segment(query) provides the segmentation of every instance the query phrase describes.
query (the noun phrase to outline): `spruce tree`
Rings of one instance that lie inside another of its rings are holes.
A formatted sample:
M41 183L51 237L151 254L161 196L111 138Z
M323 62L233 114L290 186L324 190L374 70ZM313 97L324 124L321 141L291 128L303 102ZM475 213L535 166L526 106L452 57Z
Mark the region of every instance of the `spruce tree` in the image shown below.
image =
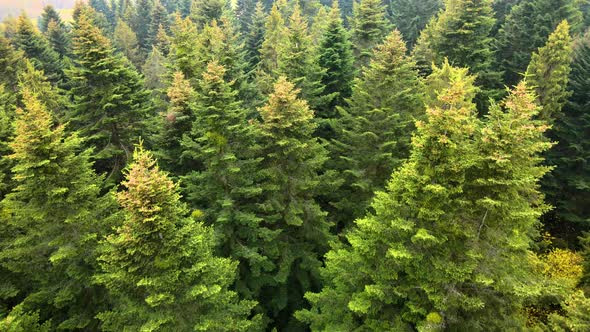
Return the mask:
M181 203L177 185L170 180L167 175L159 169L151 154L140 147L134 152L134 161L126 173L126 179L123 183L125 190L117 194L117 198L124 211L124 220L114 233L107 237L99 260L102 270L96 277L97 282L106 286L113 301L113 307L108 311L101 312L98 317L102 322L102 331L151 331L189 331L193 330L208 331L245 331L255 327L257 319L247 320L254 302L239 300L235 292L229 290L236 277L236 264L229 259L216 257L213 253L215 238L213 231L190 216L187 207Z
M270 93L273 88L273 84L278 77L279 56L286 42L287 34L286 24L279 7L277 3L275 3L266 19L264 40L259 51L260 61L256 76L256 82L260 90L264 93Z
M148 47L148 51L152 49L150 48L158 42L158 35L161 29L165 32L170 30L170 24L168 14L165 7L161 3L160 1L156 1L152 10L151 14L150 24L148 32L147 42L146 47Z
M264 7L261 1L257 1L255 9L252 17L250 26L248 28L248 33L246 36L246 44L245 46L247 54L246 53L248 64L249 64L248 71L252 71L257 67L261 60L261 56L260 52L265 36L265 30L266 14L264 10Z
M52 5L48 5L44 7L40 17L39 16L38 24L39 30L43 33L47 33L48 29L48 26L51 21L54 21L59 24L63 24L61 20L61 18L59 14Z
M386 192L379 192L372 205L375 212L355 221L356 227L346 235L349 244L332 250L327 255L326 268L322 271L326 284L320 293L307 293L307 297L312 304L312 309L300 312L297 316L310 324L314 331L337 331L368 330L372 331L519 330L525 326L520 316L523 295L540 291L541 286L533 282L529 247L539 216L545 211L537 182L548 170L540 165L539 154L550 147L543 135L546 125L533 119L538 109L524 84L519 85L501 105L493 105L484 124L480 124L472 100L475 95L474 78L466 75L467 70L450 68L435 69L433 75L449 75L436 80L448 83L437 88L438 99L428 107L426 121L417 123L418 131L413 141L411 158L392 177Z
M558 143L548 154L548 161L556 167L544 183L549 203L553 205L555 209L546 220L546 228L554 235L574 242L581 231L590 231L590 211L588 203L590 199L590 191L588 186L590 179L586 170L590 156L589 136L590 132L590 115L588 101L588 93L590 86L590 32L587 33L574 43L573 57L567 90L562 88L561 92L571 91L571 96L565 104L562 111L550 115L556 120L551 134Z
M24 13L17 18L16 34L14 41L15 46L24 52L27 58L31 60L37 69L42 69L50 81L55 84L59 82L64 78L63 65L59 58L59 56L51 47L43 35L35 29L29 18Z
M200 70L196 45L195 41L198 37L198 31L194 23L188 18L183 18L178 14L171 29L172 33L170 40L170 50L169 57L175 71L181 71L185 77L190 80L195 80L199 78Z
M563 21L549 37L546 44L533 54L531 61L527 69L526 74L527 81L534 90L538 99L537 102L542 108L539 116L547 122L552 124L566 102L570 94L567 90L568 79L571 70L572 42L569 30L569 25L567 21Z
M154 6L153 0L138 0L135 5L133 16L131 20L130 24L136 34L140 50L143 58L145 58L145 54L147 54L151 49L149 33L150 31L152 15L152 10Z
M163 56L168 56L170 51L170 43L171 45L170 38L166 30L163 26L160 26L157 33L156 38L152 46L156 48Z
M99 173L109 172L108 180L116 181L130 156L132 143L145 131L145 122L149 117L151 108L148 91L144 89L142 79L130 63L121 55L115 53L109 41L93 23L87 12L82 12L74 29L74 44L75 66L69 73L74 85L70 91L73 101L73 108L68 116L74 130L79 130L86 141L86 145L94 148L95 168Z
M582 15L579 6L579 2L575 0L521 0L519 4L513 6L498 34L497 47L497 57L500 68L504 73L504 83L509 86L516 84L523 76L531 59L531 54L546 43L548 37L563 20L567 20L571 28L571 32L575 34L581 31Z
M13 127L14 111L14 105L13 100L3 85L0 85L0 200L4 198L5 194L9 192L12 187L12 183L10 174L13 162L7 157L12 153L8 143L12 140L14 131Z
M142 72L145 78L145 85L148 89L152 90L153 93L158 94L165 88L164 77L166 75L167 71L166 65L167 61L166 57L161 52L157 47L153 47L151 52L142 67Z
M69 33L64 25L52 19L48 24L46 35L48 41L52 49L57 52L61 59L71 56L71 39Z
M334 210L333 218L341 229L357 218L363 216L375 192L384 188L391 174L409 155L410 141L414 127L414 121L422 117L423 111L423 84L415 68L415 62L406 55L406 48L399 32L395 29L380 46L376 47L373 58L364 71L361 77L355 80L352 96L347 102L347 107L340 108L341 118L336 125L337 135L332 147L334 156L333 167L340 171L344 182L341 188L333 194Z
M259 204L260 214L272 240L264 252L272 257L273 266L271 272L260 277L262 283L258 298L279 329L283 329L292 324L290 320L293 312L303 306L303 292L320 287L317 271L320 265L320 258L327 248L330 239L329 226L325 219L325 214L314 199L320 188L322 179L319 174L323 165L327 158L325 150L313 136L317 126L313 120L313 114L305 101L297 98L298 92L291 83L282 76L275 85L266 105L259 110L262 121L260 125L261 137L261 154L264 158L258 168L263 178L260 188L262 189L262 199Z
M322 108L332 96L321 96L324 88L321 82L323 71L319 65L317 53L312 44L311 39L308 33L308 25L306 19L302 17L300 9L296 6L289 20L289 24L285 36L285 41L278 54L277 63L277 74L284 76L291 82L295 84L296 88L300 91L300 97L308 102L311 108L315 110Z
M502 92L500 88L501 73L494 69L494 55L492 50L493 40L491 33L495 20L492 7L492 0L446 0L445 5L445 10L440 12L428 25L423 31L414 50L414 55L423 72L428 72L432 63L440 65L447 59L452 65L470 68L471 73L476 74L477 78L476 84L482 88L481 92L478 97L478 105L482 110L487 104L489 98L497 99Z
M14 160L13 179L18 186L0 203L9 233L3 235L0 262L4 268L21 276L26 282L26 288L22 290L24 298L20 306L27 311L39 311L42 323L50 319L57 330L95 330L99 327L94 315L108 304L103 291L91 282L95 267L97 239L109 228L116 213L112 200L108 196L100 197L101 179L94 174L90 160L90 150L81 150L81 139L75 135L66 135L62 125L56 126L54 120L45 107L25 85L22 90L24 109L17 109L14 140L10 144L13 154L9 157Z
M22 62L24 55L22 51L16 49L11 45L9 40L0 35L0 85L3 85L8 92L14 95L16 94L18 81L18 72L23 69Z
M384 38L388 35L390 29L390 25L386 17L386 10L381 0L354 0L352 11L352 15L350 24L352 32L352 41L354 48L354 54L356 58L356 64L357 68L367 65L371 56L373 47L381 43Z
M141 68L142 62L142 58L140 53L138 41L136 35L130 27L122 19L118 19L117 24L114 31L114 36L113 43L117 50L123 54L136 68Z
M260 4L261 9L264 11L263 5L261 1L257 0L237 0L236 5L236 17L239 23L240 32L244 35L249 35L251 30L250 29L253 24L253 19L257 10L258 4Z
M224 9L226 6L226 0L193 0L191 8L191 12L190 16L192 21L200 28L210 23L214 20L219 20L222 16Z
M392 20L395 26L401 33L409 49L413 48L421 33L433 16L443 7L443 0L425 0L421 1L411 0L392 0L391 3Z
M319 136L323 138L328 138L334 135L331 122L337 118L337 112L336 107L344 105L344 100L350 97L352 92L352 82L354 75L352 48L347 32L344 27L340 11L337 0L334 0L327 22L327 26L320 43L319 52L319 64L322 69L323 73L321 81L325 88L323 92L323 96L329 96L329 101L317 110L316 117L327 121L321 124L320 123Z

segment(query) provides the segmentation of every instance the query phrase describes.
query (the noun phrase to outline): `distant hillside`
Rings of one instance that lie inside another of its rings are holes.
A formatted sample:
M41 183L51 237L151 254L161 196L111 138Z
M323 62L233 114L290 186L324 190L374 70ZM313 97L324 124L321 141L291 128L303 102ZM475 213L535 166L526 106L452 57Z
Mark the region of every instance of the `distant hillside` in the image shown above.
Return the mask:
M11 0L0 0L0 19L10 15L17 16L24 10L27 14L33 18L38 17L42 11L43 7L49 4L53 5L57 9L69 9L73 7L76 0L17 0L19 1Z

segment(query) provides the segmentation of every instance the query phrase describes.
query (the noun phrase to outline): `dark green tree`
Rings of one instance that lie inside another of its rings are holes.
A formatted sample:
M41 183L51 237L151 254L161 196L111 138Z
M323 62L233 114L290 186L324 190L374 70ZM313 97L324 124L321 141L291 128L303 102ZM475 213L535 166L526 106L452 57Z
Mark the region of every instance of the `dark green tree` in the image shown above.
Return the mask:
M11 45L9 40L0 35L0 85L3 85L7 91L15 97L17 91L18 79L18 72L23 69L23 65L22 58L25 56L21 50L17 50Z
M579 2L575 0L521 0L518 5L513 6L498 34L497 40L496 53L498 63L504 73L504 85L515 85L523 76L531 59L531 54L546 43L548 37L563 20L567 20L570 25L571 32L575 34L580 32L582 23L582 14L579 7Z
M31 60L37 69L42 69L49 80L53 83L58 83L64 78L63 63L60 61L59 56L51 47L43 35L35 29L29 18L24 13L17 18L16 34L14 40L15 46L24 52L27 58Z
M331 138L333 135L333 122L338 116L336 107L344 105L344 101L352 95L352 82L355 73L353 65L354 59L352 52L352 46L349 40L348 33L343 26L343 22L337 0L335 0L328 17L326 29L322 37L319 49L319 64L323 72L321 82L324 87L323 95L328 96L329 102L325 102L316 112L316 118L326 121L320 124L319 132L319 136L323 138Z
M12 160L7 157L13 153L8 143L12 140L14 134L13 121L15 116L14 111L14 99L9 94L3 85L0 85L0 201L8 193L13 186L11 179L11 169L13 164Z
M480 124L472 99L475 95L474 77L467 77L467 69L451 69L446 63L442 69L435 69L433 76L450 75L438 78L448 86L436 88L438 98L428 108L425 122L418 122L418 132L413 140L411 157L392 177L386 192L378 193L372 205L375 211L356 221L356 227L346 235L349 245L334 249L327 254L326 268L321 272L327 282L321 292L307 294L313 309L301 312L296 316L309 323L314 331L366 331L519 330L525 328L520 312L524 295L538 293L542 287L532 275L530 244L540 215L545 211L538 183L548 168L540 166L539 154L550 147L542 133L548 127L532 118L538 113L532 97L523 83L500 105L493 105L484 124Z
M121 19L119 19L115 28L114 33L113 44L119 52L125 56L136 68L141 68L142 63L143 61L139 47L138 40L136 35L126 22Z
M55 20L51 20L48 24L46 35L46 37L52 49L59 54L60 57L63 61L63 58L71 56L71 39L69 33L64 24L61 24Z
M314 199L321 187L322 178L319 174L327 158L325 149L313 136L317 126L313 119L313 114L305 101L297 98L298 90L282 76L276 84L267 104L259 110L262 121L260 128L262 137L260 140L262 161L258 169L263 178L259 186L262 190L262 199L259 205L260 216L264 221L263 225L268 229L267 233L269 244L263 251L271 258L273 263L268 272L259 277L260 289L258 298L269 316L273 319L278 330L284 330L288 327L298 326L292 319L292 313L304 306L303 293L320 287L318 269L321 265L320 259L326 250L331 237L329 231L330 225L325 219L325 214Z
M409 49L413 48L421 33L433 16L443 7L443 0L425 0L421 1L411 0L392 0L390 7L392 14L392 20L394 25L401 33Z
M39 30L43 33L47 33L48 29L48 26L51 21L54 21L58 23L56 24L63 24L63 23L59 14L52 5L48 5L43 8L43 11L41 15L38 20L38 24Z
M142 53L143 58L145 58L145 55L151 50L150 37L151 22L152 18L152 13L154 6L154 0L138 0L136 3L130 25L133 29L137 37L139 47Z
M197 27L201 28L205 25L210 23L214 20L220 20L222 16L227 4L227 0L193 0L191 10L190 16L192 20L197 26Z
M395 29L381 45L377 46L370 64L365 69L361 77L355 80L352 96L347 102L348 106L339 109L342 117L337 124L337 136L332 145L333 164L335 168L341 172L341 177L344 181L343 185L334 195L333 202L335 210L332 216L340 228L347 226L355 219L364 215L375 191L383 190L392 173L409 155L410 141L414 128L414 121L422 117L424 105L423 96L423 84L415 67L415 62L406 55L406 48L399 32Z
M381 0L354 0L352 11L352 16L350 20L350 24L352 33L352 40L357 68L367 65L371 56L373 48L382 42L389 32L390 28L390 24L386 17L386 8Z
M251 23L248 29L248 34L243 36L247 37L245 46L247 53L246 55L249 66L247 71L252 71L257 67L261 60L261 56L260 52L265 36L265 30L266 14L263 5L261 1L257 1L256 6L251 19Z
M421 34L414 51L414 55L423 72L428 72L433 62L439 66L447 59L452 65L469 68L471 73L477 75L476 84L482 88L477 100L479 108L483 109L487 106L489 98L497 99L502 94L501 85L501 73L494 68L494 54L492 48L494 40L490 35L495 21L492 5L492 0L446 0L445 5L445 10L441 11L428 25Z
M134 68L122 55L116 54L110 42L92 22L91 18L84 12L79 18L74 33L74 43L75 67L68 73L74 85L70 91L74 106L68 117L72 124L74 130L79 130L87 145L94 148L95 169L100 173L109 172L107 179L116 181L130 156L132 144L145 132L145 122L151 115L150 94L143 86L142 79Z
M116 213L112 199L108 196L100 197L101 179L94 174L90 158L91 150L81 150L81 139L75 135L66 135L62 125L56 125L51 115L37 98L37 94L24 86L22 90L24 109L17 109L14 140L10 144L13 154L9 157L14 160L13 179L17 186L0 204L8 232L2 235L2 251L0 261L3 267L14 273L18 273L26 282L26 287L20 295L23 299L20 306L24 311L40 311L40 321L51 321L57 330L97 330L98 323L94 316L108 304L103 291L91 282L95 267L97 241L109 228Z
M146 46L148 47L147 52L150 50L153 45L157 44L159 39L158 35L162 28L164 32L165 32L170 30L170 26L169 15L164 6L157 0L155 3L151 13L151 17Z
M99 314L103 331L141 330L152 331L247 331L256 327L257 319L249 320L250 311L256 302L239 300L236 293L229 289L236 278L236 263L226 258L214 256L215 237L212 230L190 216L187 207L181 203L177 185L168 178L167 174L161 171L150 153L139 147L134 154L134 161L126 173L126 179L122 184L127 189L117 194L117 198L124 211L125 218L114 234L107 237L99 260L102 270L96 277L97 282L106 286L113 301L113 307Z

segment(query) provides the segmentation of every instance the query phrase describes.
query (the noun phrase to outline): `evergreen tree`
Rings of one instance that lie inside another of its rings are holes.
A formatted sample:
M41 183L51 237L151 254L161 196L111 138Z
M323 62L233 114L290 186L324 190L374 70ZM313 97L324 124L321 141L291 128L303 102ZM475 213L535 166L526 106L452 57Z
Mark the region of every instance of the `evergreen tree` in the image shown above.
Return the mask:
M579 1L573 0L521 0L519 4L513 6L498 34L497 49L497 55L498 63L504 73L504 83L509 86L517 83L521 78L531 60L531 54L538 48L543 46L546 42L548 37L563 20L568 20L573 34L580 32L582 20L582 15L579 8Z
M275 3L266 19L264 40L259 51L260 61L256 79L259 88L264 94L271 93L273 84L277 78L279 62L279 55L282 51L282 49L286 43L287 35L287 31L285 22L280 10L279 6Z
M13 162L8 157L12 152L9 146L9 142L12 140L14 131L13 127L14 111L13 109L14 105L8 92L3 85L0 85L0 200L4 198L5 194L9 192L12 187L12 183L10 174Z
M335 212L333 217L341 228L351 223L354 219L363 216L375 192L384 188L392 173L409 155L410 141L414 127L414 121L422 117L423 111L423 84L415 68L415 62L406 55L405 44L398 31L394 30L385 40L383 44L376 47L372 61L365 69L361 77L355 80L352 96L348 101L348 106L340 109L342 118L336 127L338 135L333 143L334 167L339 170L344 181L343 185L334 195Z
M59 58L63 60L64 57L69 57L71 54L71 40L69 34L64 25L56 21L52 20L48 23L47 29L46 36L51 48L61 57Z
M35 98L44 105L44 107L58 122L62 122L66 112L70 106L68 99L64 91L52 85L47 79L42 71L36 70L31 62L27 60L23 62L24 66L19 74L19 89L22 90L26 88L29 93L34 94Z
M48 5L43 8L43 12L39 18L38 23L39 30L43 33L47 33L48 30L48 26L51 21L55 21L58 24L63 24L63 23L59 14L52 5Z
M115 14L111 7L107 4L106 0L89 0L88 5L96 11L100 15L105 19L108 24L109 29L105 31L112 31L112 29L116 23L116 19Z
M163 56L168 56L170 51L170 38L167 33L165 28L162 26L160 26L157 33L156 38L152 46L156 48Z
M140 50L143 58L145 58L145 54L146 54L151 50L150 37L150 28L152 25L152 12L154 5L153 0L138 0L136 4L135 9L134 16L131 21L131 25L137 37L138 42Z
M240 301L229 288L235 280L236 264L228 259L214 256L213 251L215 240L212 230L188 216L188 209L180 200L177 185L172 182L164 172L160 171L151 154L139 147L134 154L134 161L126 173L125 190L117 194L117 198L124 210L125 220L115 233L108 236L99 260L103 271L96 276L96 280L107 287L115 305L98 315L104 331L140 330L151 331L188 331L192 330L209 331L245 331L256 326L256 320L247 320L254 303L249 301Z
M181 143L183 136L189 134L193 125L195 118L195 106L194 104L195 92L190 83L180 71L173 74L173 79L171 85L167 90L167 95L169 102L169 106L166 113L160 117L159 130L159 134L156 140L158 148L156 155L166 169L173 171L176 175L183 175L190 171L192 167L181 167L187 164L181 157L183 149Z
M568 79L571 70L572 42L569 32L569 24L564 20L549 37L546 45L533 54L526 73L527 81L534 90L538 99L538 103L542 109L539 116L545 121L552 124L561 111L570 94L567 90Z
M86 145L94 147L95 169L100 173L109 172L108 180L116 180L124 166L130 154L130 148L145 129L144 123L150 115L149 92L142 87L143 83L139 75L122 55L115 54L113 49L108 39L102 35L100 30L92 24L92 19L85 13L81 14L74 32L74 44L75 66L69 74L74 85L70 91L74 104L69 118L75 130L79 130L86 140Z
M317 127L313 120L313 114L305 101L297 98L298 90L282 76L276 84L267 104L259 110L262 121L260 125L261 135L261 154L264 158L258 168L264 179L260 185L262 192L262 199L259 205L261 216L268 231L269 247L265 248L266 255L271 255L273 264L271 271L259 277L261 285L258 299L274 322L279 330L284 330L295 322L290 321L294 311L303 307L303 292L319 288L319 281L317 271L321 264L320 258L327 248L329 239L329 224L324 220L325 214L314 199L318 193L322 179L319 174L327 157L324 148L312 136Z
M220 20L222 16L224 9L226 6L226 0L194 0L192 4L190 16L193 22L200 28L210 23L214 20Z
M442 0L425 0L421 1L411 0L392 0L390 8L392 13L392 20L395 26L401 33L407 44L408 48L412 48L415 44L419 37L421 32L434 15L442 8L443 2Z
M246 44L245 46L247 54L246 54L249 66L247 71L252 71L257 67L261 60L261 56L260 52L265 36L265 30L266 14L263 5L261 1L257 1L255 9L251 20L251 24L248 28L248 33L246 36Z
M18 75L19 72L22 68L22 59L24 55L22 51L16 49L10 44L9 40L0 35L0 85L3 85L8 92L14 95L17 91Z
M197 62L198 57L196 44L195 41L198 37L198 31L194 23L188 18L183 19L180 15L176 15L175 22L172 28L172 34L170 40L170 52L169 57L174 71L181 71L185 77L190 80L194 80L198 79L200 72L199 64Z
M581 230L590 230L590 210L587 202L590 202L590 192L587 188L590 183L590 179L586 170L590 156L589 136L590 132L590 118L588 93L590 86L590 33L587 33L574 44L573 60L567 89L553 90L562 94L566 91L571 91L571 96L564 106L562 112L556 110L548 115L555 119L555 124L552 133L558 143L548 154L548 161L556 167L547 179L545 183L548 200L555 208L546 220L546 228L554 235L575 242L575 237L579 235ZM561 53L568 48L567 44L562 44ZM557 45L558 40L553 39L552 45ZM555 83L554 75L549 76ZM557 84L564 84L563 80ZM539 56L537 61L541 61Z
M14 273L18 273L26 282L21 306L25 311L40 311L41 322L49 320L60 330L96 330L98 324L94 317L108 302L100 288L92 285L91 278L94 271L97 240L110 226L111 220L116 214L111 199L100 196L101 180L91 171L90 150L79 152L82 140L75 135L66 136L63 126L56 126L52 117L34 94L25 85L22 89L24 109L17 109L14 141L9 145L14 153L10 156L14 161L13 178L18 186L1 202L1 209L7 217L8 234L3 234L0 261L3 267Z
M344 27L340 11L337 0L334 0L327 22L327 26L322 38L320 45L319 65L324 73L322 77L321 82L325 88L323 92L323 96L329 96L330 102L325 104L319 109L315 116L321 119L325 119L326 123L320 124L319 136L323 138L328 138L333 136L332 124L330 122L337 118L337 112L336 107L343 106L344 100L350 97L352 92L352 82L354 75L352 48L347 32Z
M355 0L352 10L353 14L350 22L352 33L352 39L357 68L367 65L371 56L373 47L379 44L386 37L390 30L390 26L386 16L385 7L381 0Z
M142 62L138 41L136 35L130 27L123 20L119 19L115 28L114 35L113 43L117 50L123 54L136 68L141 68Z
M63 65L60 60L58 55L50 46L46 39L35 28L28 17L23 14L17 18L16 34L14 43L18 49L22 50L25 54L34 64L37 69L42 69L52 83L58 83L64 78Z
M493 105L483 126L477 119L475 105L471 102L476 92L473 86L474 78L466 76L467 70L450 68L435 69L433 76L450 75L441 79L448 85L437 89L438 100L428 108L426 122L418 122L418 132L413 140L411 157L392 177L387 192L378 193L372 205L375 211L356 221L356 226L347 236L349 245L328 252L326 267L322 272L327 284L320 293L310 293L306 296L312 304L312 309L298 313L299 318L310 323L313 331L338 331L366 330L370 331L519 330L525 325L520 316L523 296L541 290L530 274L532 270L529 247L539 216L545 211L538 188L538 181L548 169L539 165L539 154L551 146L542 135L547 126L533 119L538 109L524 84L519 85L501 105Z
M151 51L151 47L156 44L159 40L158 35L162 32L160 32L163 28L164 33L170 29L170 25L168 15L166 8L162 5L160 1L156 1L151 13L150 25L149 28L147 42L147 46Z
M166 58L157 47L153 47L151 52L142 67L142 72L145 78L145 86L149 89L157 93L165 88L164 77L167 73L166 64Z
M478 105L481 110L486 106L489 98L497 99L501 93L500 86L501 73L494 69L494 55L492 50L493 40L490 34L495 22L492 6L492 0L446 0L445 5L445 10L440 12L428 25L422 33L414 50L414 55L419 65L423 71L428 72L433 62L439 65L447 59L452 65L470 68L470 72L477 75L476 85L483 87L478 97Z
M323 70L319 65L317 53L311 42L311 39L308 33L307 21L302 17L299 7L296 7L291 15L286 33L286 38L282 48L278 54L277 62L278 68L278 74L286 77L290 82L294 83L296 87L301 93L300 97L309 102L310 107L315 110L322 108L326 104L327 100L334 96L320 96L325 88L321 83L321 79L323 75Z
M239 23L240 31L242 34L246 36L250 34L250 29L253 24L253 20L255 13L258 9L256 7L260 6L262 11L264 11L263 5L261 1L257 0L237 0L236 5L236 17Z

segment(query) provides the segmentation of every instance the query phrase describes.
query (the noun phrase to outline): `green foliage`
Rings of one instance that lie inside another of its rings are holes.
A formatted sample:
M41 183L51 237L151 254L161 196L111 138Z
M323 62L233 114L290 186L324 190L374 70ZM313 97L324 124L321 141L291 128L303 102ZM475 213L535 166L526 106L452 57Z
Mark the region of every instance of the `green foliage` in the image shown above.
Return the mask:
M19 306L11 311L9 315L0 321L0 330L6 332L27 332L31 331L42 332L51 332L51 322L46 322L42 324L39 324L39 313L35 312L23 312L23 308Z
M256 82L260 90L266 94L272 91L273 84L276 80L279 66L279 56L283 48L287 41L287 30L284 19L277 3L275 3L266 19L264 40L259 51L260 61L257 73Z
M354 49L354 54L356 58L356 64L357 68L367 65L371 56L373 47L379 44L387 35L390 29L390 25L386 17L386 9L381 0L357 0L353 1L352 16L350 20L350 24L352 33L352 41Z
M406 54L406 48L399 32L395 30L375 50L372 61L365 69L361 77L355 80L352 96L348 101L348 106L339 110L342 117L336 125L337 137L333 144L334 165L341 173L340 178L345 181L333 199L336 211L334 217L340 228L350 224L354 219L363 216L375 192L383 189L391 174L409 155L410 142L415 120L423 116L423 84L415 68L415 63Z
M497 47L497 55L498 63L504 73L504 84L510 86L516 84L521 78L531 60L531 54L538 48L543 46L546 42L548 37L563 20L568 21L574 34L580 32L582 20L582 14L579 8L579 1L575 0L521 0L518 4L513 6L498 34Z
M452 65L469 68L471 73L477 75L476 84L482 88L477 98L478 106L482 107L488 104L489 98L498 99L501 74L493 68L494 56L492 49L493 40L490 34L495 22L492 6L492 0L446 0L445 9L432 19L421 35L414 50L414 55L423 72L428 72L433 63L440 65L447 59Z
M48 5L43 8L43 11L40 16L38 21L39 29L42 33L47 33L49 24L51 21L55 21L58 24L63 24L61 20L61 18L59 14L52 5Z
M101 180L91 171L90 150L81 150L81 139L74 135L65 135L63 125L56 126L51 115L37 98L36 94L24 87L22 91L25 108L17 110L14 141L10 144L13 154L9 157L14 160L13 179L18 186L0 203L2 214L7 216L6 232L2 234L2 251L0 255L0 262L5 269L18 274L26 281L20 295L24 298L21 304L23 311L40 311L40 321L51 319L57 328L66 330L87 329L97 329L96 313L108 303L101 289L90 282L94 270L97 239L107 230L116 214L113 210L113 201L108 197L100 197Z
M577 291L570 296L565 302L563 307L564 311L563 315L557 314L552 314L549 318L549 324L551 331L562 332L568 331L577 332L587 331L590 327L590 299L586 298L582 291Z
M213 253L215 238L212 230L188 216L188 209L181 201L177 186L157 166L152 156L140 146L134 153L134 160L126 173L126 180L122 183L127 190L117 193L117 198L124 211L125 218L114 234L108 236L99 260L103 271L96 276L97 282L106 286L114 302L111 310L101 312L98 316L103 323L102 331L187 331L191 330L208 331L246 331L256 327L257 319L247 320L254 302L240 301L235 293L228 289L235 280L236 264L229 259L216 257Z
M255 9L252 16L250 25L248 27L248 32L246 35L246 44L245 46L247 54L247 58L249 65L249 71L253 70L257 67L261 60L260 51L263 42L265 38L265 31L266 14L263 5L260 1L257 1Z
M108 180L116 180L130 155L130 149L134 141L145 132L145 122L150 115L149 91L145 90L142 80L138 73L122 55L115 54L110 42L93 23L88 14L83 12L79 18L74 31L74 45L75 65L68 74L73 84L70 94L74 102L73 108L68 116L74 130L78 130L85 139L86 145L94 148L95 169L100 173L109 172Z
M146 47L150 47L146 51L151 49L152 46L157 44L159 39L157 34L162 33L159 31L169 31L170 27L170 23L168 13L165 7L159 2L161 1L156 1L152 10L151 15L150 24L148 32Z
M23 51L26 56L31 60L37 69L42 69L48 78L53 83L58 83L64 78L63 65L60 60L58 55L51 47L48 42L40 32L36 30L30 20L26 15L23 14L17 18L16 35L14 39L14 43L17 48Z
M51 20L48 24L46 33L47 39L50 45L54 51L58 53L62 61L64 57L69 57L71 54L70 46L71 48L71 39L69 33L64 24L61 23L54 20Z
M434 15L442 8L443 2L442 0L425 0L421 1L411 0L392 0L391 3L390 8L393 14L393 22L395 26L401 33L407 44L408 48L412 48L415 44L419 37L421 32Z
M293 84L281 77L276 84L267 104L259 110L262 121L259 126L261 134L261 154L263 158L258 169L263 179L260 185L262 192L262 199L258 205L260 210L260 217L264 220L263 225L268 231L268 244L264 250L265 254L271 257L273 264L264 275L259 276L260 290L259 300L280 330L292 325L292 313L304 306L302 296L307 291L317 289L319 285L318 269L321 265L320 258L327 249L330 238L329 225L325 219L325 214L314 199L318 193L322 179L319 173L327 158L325 148L312 136L317 126L313 120L313 114L305 101L297 98L298 93Z
M226 0L193 0L192 3L190 17L193 22L200 28L213 21L221 19L224 9L226 5Z
M17 89L18 77L17 79L18 73L22 68L22 59L24 55L22 51L16 49L10 44L9 40L0 35L0 85L4 85L7 91L14 93Z
M123 54L136 68L140 68L142 64L142 59L140 53L138 41L136 35L130 27L123 20L119 19L115 28L114 35L113 43L117 50Z
M322 94L330 99L321 108L317 110L316 117L326 121L321 123L318 132L319 136L323 138L329 138L333 137L333 131L331 122L338 117L336 107L344 105L344 101L352 95L352 81L354 77L352 46L349 40L348 33L344 28L339 7L338 6L338 1L334 1L326 23L326 27L320 42L319 53L319 65L324 72L321 81L325 88Z
M590 82L590 34L587 33L574 43L573 58L567 91L561 87L561 93L571 90L571 96L561 112L554 113L555 123L553 134L558 143L548 154L549 161L556 167L545 183L548 200L555 208L553 219L555 222L547 223L547 228L552 229L556 235L575 241L574 237L579 235L578 230L590 230L590 180L587 169L590 156L589 136L590 132L590 115L588 109Z
M533 54L531 61L527 69L526 74L527 81L534 90L538 99L538 103L542 108L539 117L548 123L554 123L556 117L557 117L570 94L567 90L568 81L571 68L572 46L572 40L569 33L569 24L564 20L549 37L546 44Z
M372 206L375 211L356 221L356 227L347 235L348 245L333 249L327 255L326 267L322 273L326 281L322 292L306 294L313 308L299 312L297 316L317 331L354 330L380 331L431 330L517 330L523 325L518 311L523 297L540 291L530 274L531 268L529 247L538 218L545 211L537 183L548 169L539 165L539 154L551 146L542 135L547 127L533 118L538 110L524 83L520 84L501 105L493 104L484 123L477 119L475 106L471 101L477 91L473 86L474 78L466 75L467 70L450 68L447 63L443 69L435 68L434 76L445 75L446 86L436 87L437 100L427 108L427 121L417 123L418 131L413 141L411 158L392 176L387 192L378 193Z
M0 86L0 200L4 197L7 192L9 192L12 186L10 175L10 170L12 167L12 162L8 157L12 152L9 146L9 143L12 139L14 130L13 130L14 106L8 93L2 84Z

